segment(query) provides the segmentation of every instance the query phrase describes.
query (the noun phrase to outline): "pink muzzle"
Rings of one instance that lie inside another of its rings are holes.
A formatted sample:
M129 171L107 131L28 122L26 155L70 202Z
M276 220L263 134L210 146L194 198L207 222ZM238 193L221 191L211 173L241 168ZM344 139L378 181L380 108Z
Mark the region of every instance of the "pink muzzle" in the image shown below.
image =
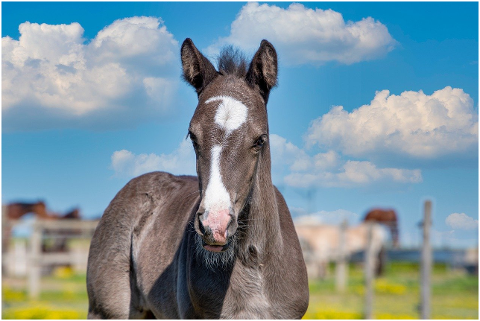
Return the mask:
M223 210L209 211L205 219L201 221L201 225L202 224L206 232L205 234L211 234L212 241L215 243L211 245L226 245L228 236L227 229L229 224L231 220L230 212L227 208Z

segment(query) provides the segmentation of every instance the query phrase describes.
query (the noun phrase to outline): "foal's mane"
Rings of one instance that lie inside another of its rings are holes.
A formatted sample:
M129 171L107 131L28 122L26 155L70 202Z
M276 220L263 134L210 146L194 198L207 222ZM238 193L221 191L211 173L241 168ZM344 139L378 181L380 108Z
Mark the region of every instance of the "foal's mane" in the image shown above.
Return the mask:
M230 45L223 48L220 53L218 57L218 70L221 74L226 75L232 75L236 76L240 78L244 78L247 72L247 61L244 54L237 48Z

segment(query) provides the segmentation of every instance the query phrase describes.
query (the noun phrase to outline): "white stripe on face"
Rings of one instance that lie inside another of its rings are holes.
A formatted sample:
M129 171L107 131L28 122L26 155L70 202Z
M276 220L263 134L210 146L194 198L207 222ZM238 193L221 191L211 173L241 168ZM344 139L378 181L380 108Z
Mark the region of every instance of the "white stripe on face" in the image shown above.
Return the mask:
M204 206L207 211L219 211L229 209L231 205L230 196L223 182L220 167L220 157L222 149L222 145L214 145L211 151L210 178L205 194ZM226 131L227 136L233 131L239 128L247 120L248 109L243 103L229 96L215 96L208 99L205 103L208 103L216 101L221 101L217 109L214 120L216 124Z
M222 146L218 145L214 145L211 152L210 178L205 194L205 200L204 206L207 211L218 211L226 209L229 209L231 203L229 194L226 189L223 183L221 174L220 169L220 157Z
M215 116L215 123L222 128L226 130L226 134L228 135L234 130L238 128L245 122L247 118L248 110L246 106L241 102L231 97L227 96L215 96L210 98L205 102L208 103L220 100L221 102L217 109Z

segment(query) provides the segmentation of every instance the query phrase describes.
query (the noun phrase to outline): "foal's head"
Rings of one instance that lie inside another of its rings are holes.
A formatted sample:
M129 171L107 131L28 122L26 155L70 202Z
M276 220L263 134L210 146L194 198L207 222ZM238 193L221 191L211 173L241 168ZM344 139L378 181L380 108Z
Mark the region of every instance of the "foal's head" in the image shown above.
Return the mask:
M269 155L267 113L266 106L271 88L277 83L277 56L274 47L266 40L262 41L248 68L245 62L231 54L232 50L223 52L220 57L218 71L197 49L190 39L185 39L181 49L181 54L184 79L195 88L198 95L198 105L190 123L189 132L196 154L196 165L202 199L194 220L195 230L202 238L204 248L215 253L227 250L238 226L238 217L248 201L257 172L257 165L260 159Z

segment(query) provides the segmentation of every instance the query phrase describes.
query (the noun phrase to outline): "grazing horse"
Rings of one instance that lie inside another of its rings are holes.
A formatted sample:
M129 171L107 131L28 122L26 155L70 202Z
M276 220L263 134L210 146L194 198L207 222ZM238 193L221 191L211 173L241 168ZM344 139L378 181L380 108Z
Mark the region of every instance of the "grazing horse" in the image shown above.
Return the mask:
M76 208L63 215L58 214L47 210L45 203L42 200L35 203L27 203L21 202L11 203L6 206L6 213L4 214L8 220L18 220L25 215L31 213L35 214L36 218L43 220L81 219L80 214L80 210ZM68 252L67 241L69 235L81 234L81 231L77 229L69 230L61 230L45 228L44 232L45 236L55 235L53 243L47 244L42 242L42 252ZM4 254L9 246L11 235L11 226L6 224L3 228L2 243L2 248Z
M61 219L81 219L80 213L80 209L78 208L74 208L74 209L59 217Z
M301 318L307 309L309 299L307 273L300 245L287 205L281 194L272 184L269 136L266 107L270 91L277 83L277 56L274 47L264 39L249 65L232 50L224 50L219 58L218 71L197 49L190 39L186 39L180 48L184 79L197 91L198 103L189 126L189 133L196 155L197 176L175 176L162 172L154 172L132 179L115 197L104 212L91 242L87 274L87 286L89 298L89 318L232 318L236 319L259 318Z
M42 219L54 220L61 219L80 219L80 209L76 208L67 213L62 215L48 211L44 202L40 201L35 203L20 203L22 202L8 204L6 208L6 217L11 220L17 220L29 213L33 213L37 218Z
M393 243L394 247L398 247L399 243L398 230L398 221L396 212L392 209L382 210L384 209L371 209L366 215L364 219L364 223L365 222L371 221L386 225L390 230Z
M323 278L326 276L327 272L328 263L337 259L340 252L340 227L335 225L317 224L305 224L300 222L296 224L296 229L302 245L310 277L314 278L318 277ZM357 252L365 251L368 245L368 224L362 223L358 225L349 227L345 230L344 253L347 257ZM383 245L386 239L386 234L383 228L375 223L372 228L372 250L376 257L376 275L380 275L383 270L382 254Z
M51 215L47 213L46 207L44 201L40 201L35 203L11 203L7 205L7 218L13 220L18 220L23 216L29 213L34 213L38 217L42 219L50 219Z
M11 220L16 221L25 215L31 213L35 214L37 218L46 219L51 219L54 217L47 212L46 206L43 201L39 201L35 203L28 203L22 202L10 203L5 206L2 215L2 253L6 253L10 245L10 241L12 232L12 228L8 221Z

